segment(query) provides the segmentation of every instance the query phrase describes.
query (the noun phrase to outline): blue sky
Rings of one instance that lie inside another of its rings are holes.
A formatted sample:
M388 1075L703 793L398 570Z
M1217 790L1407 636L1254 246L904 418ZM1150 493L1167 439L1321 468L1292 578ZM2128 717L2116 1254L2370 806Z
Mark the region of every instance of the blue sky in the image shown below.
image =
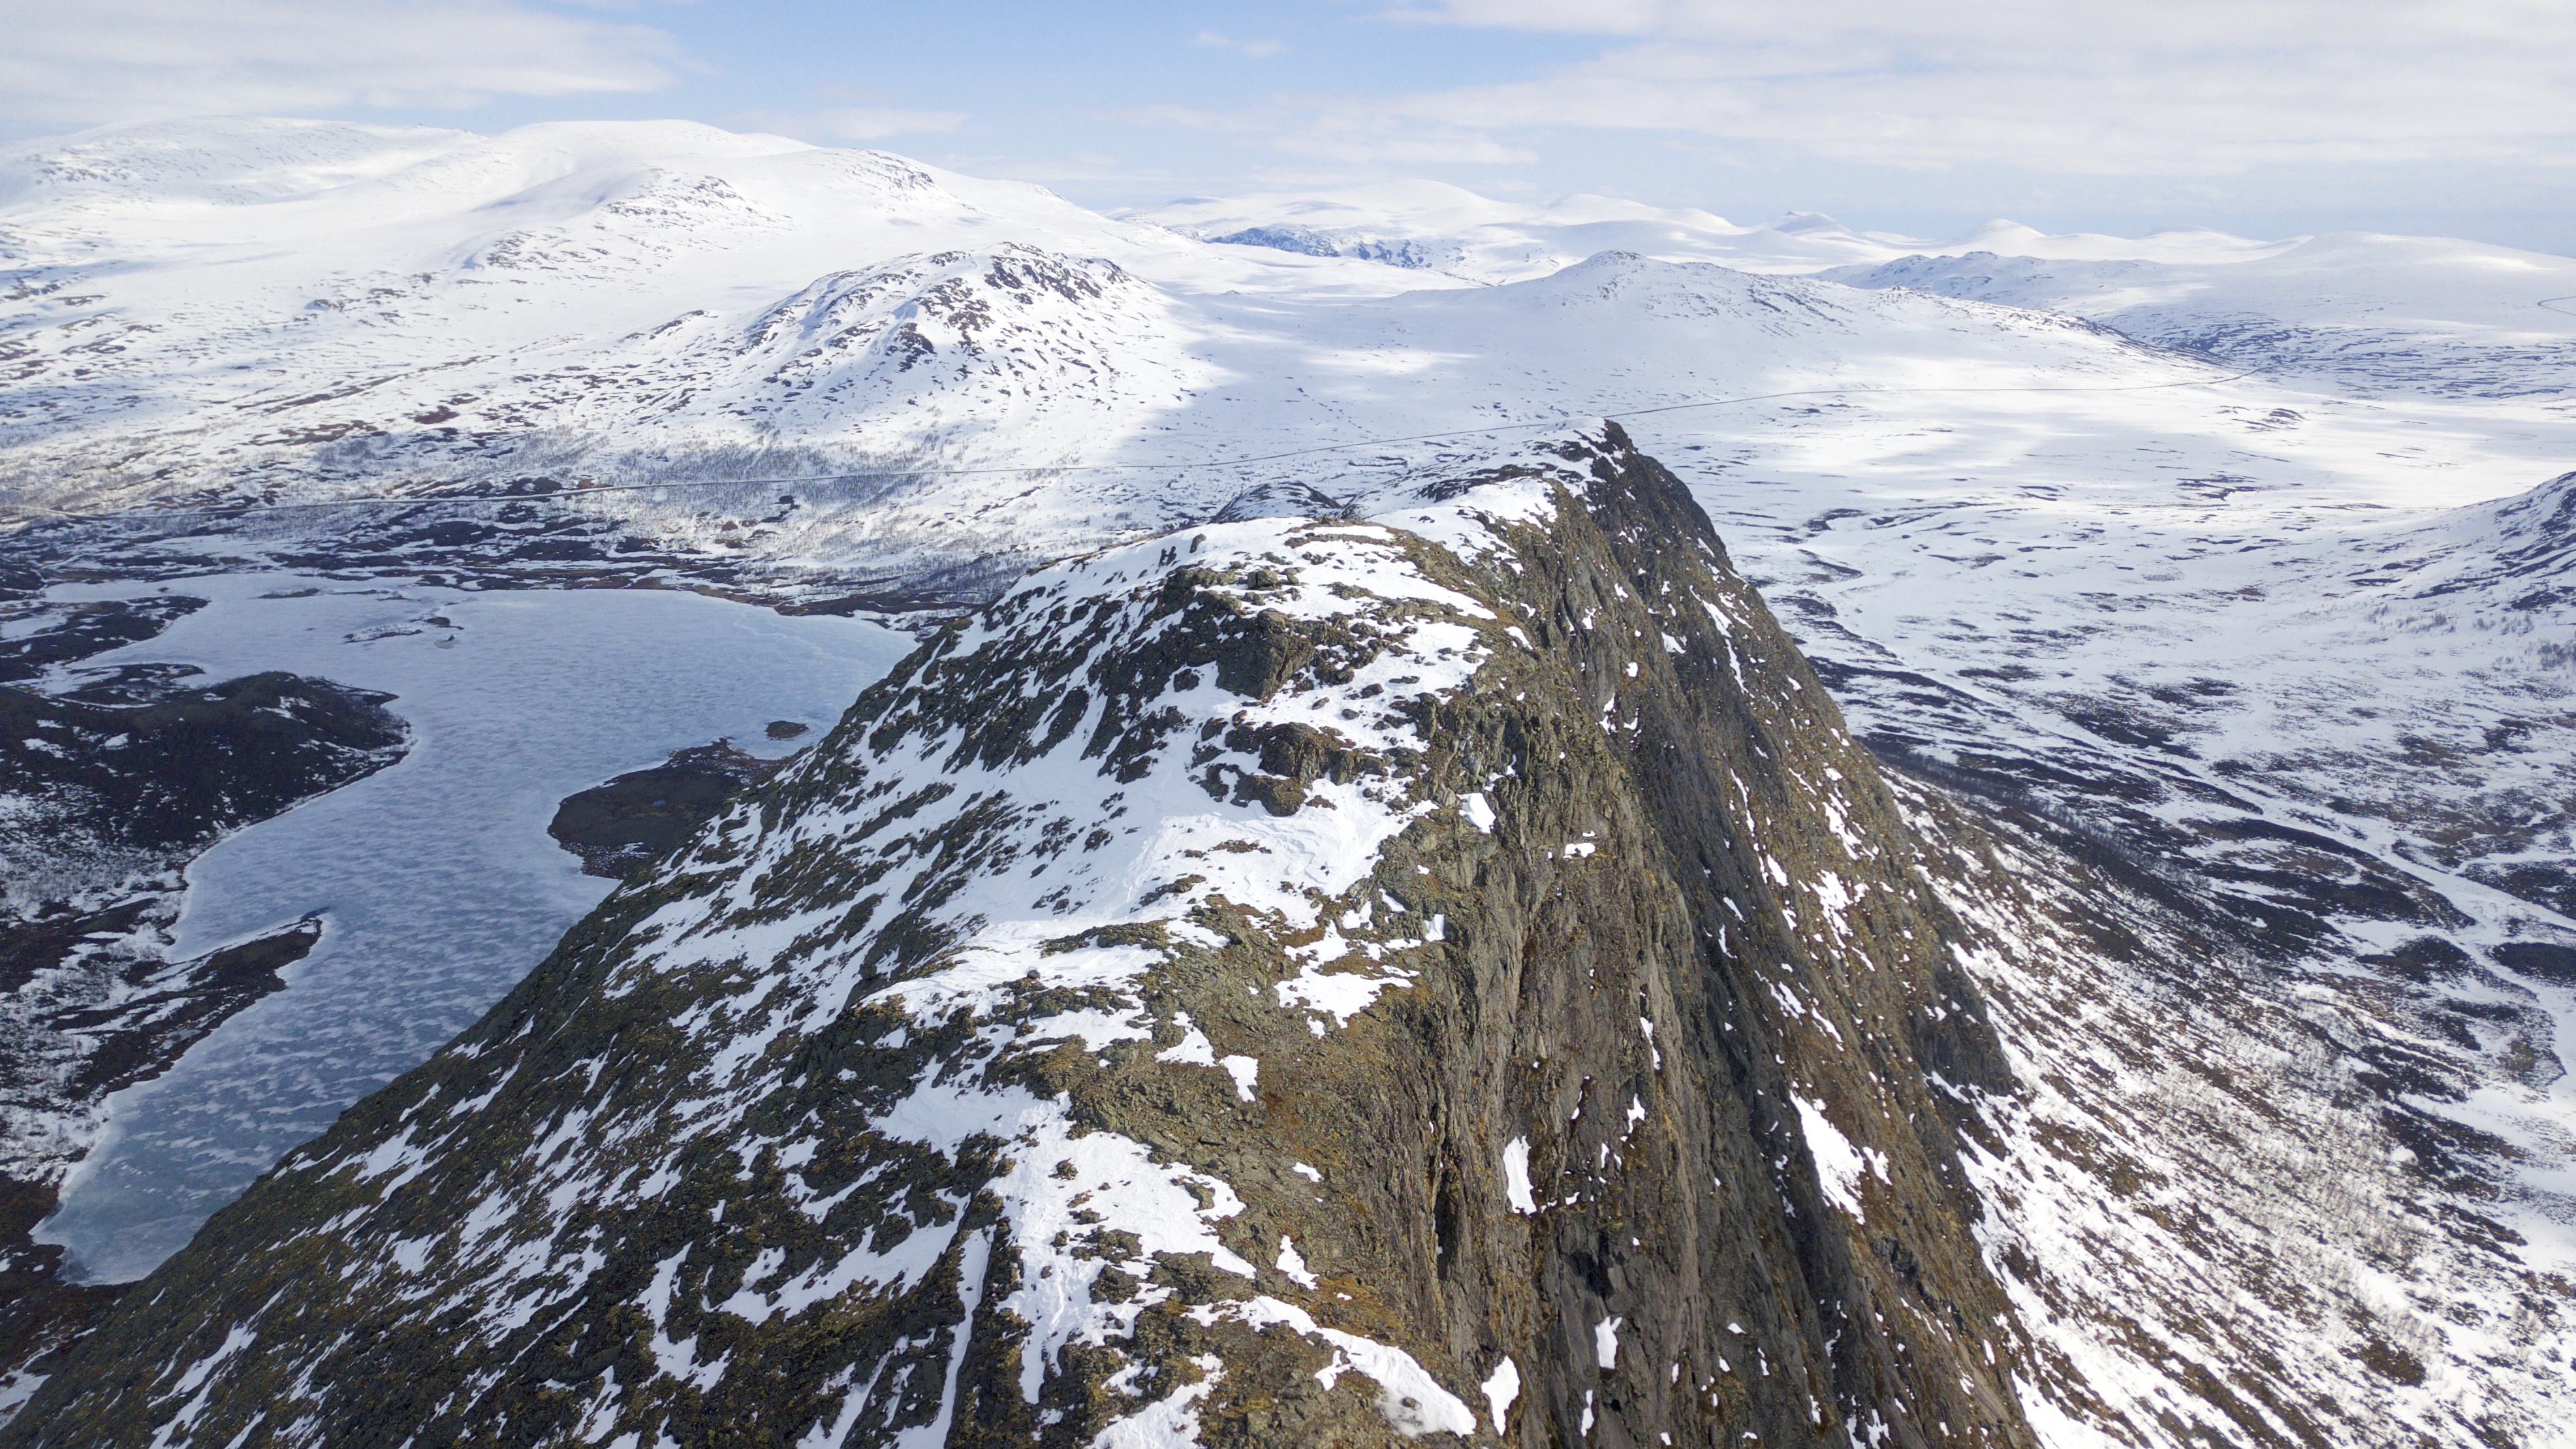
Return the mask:
M2211 225L2264 236L2347 228L2450 234L2576 253L2576 6L2555 0L2196 0L1989 0L1968 9L1901 0L1248 0L1238 4L794 3L790 0L89 0L0 0L13 43L0 59L0 128L22 137L183 113L266 113L412 121L494 130L541 119L676 117L898 151L959 170L1040 180L1089 205L1143 205L1181 195L1310 189L1391 176L1429 176L1502 197L1546 198L1580 189L1706 208L1743 222L1814 209L1862 226L1939 236L1999 215L2055 230Z

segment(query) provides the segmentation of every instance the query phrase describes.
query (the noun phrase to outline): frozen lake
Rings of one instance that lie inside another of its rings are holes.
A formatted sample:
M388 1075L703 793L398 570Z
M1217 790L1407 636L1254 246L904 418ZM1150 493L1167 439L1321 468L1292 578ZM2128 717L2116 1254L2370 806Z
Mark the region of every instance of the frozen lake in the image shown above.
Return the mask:
M326 933L287 984L205 1038L165 1075L111 1097L106 1135L64 1184L62 1206L37 1237L67 1246L75 1277L122 1282L145 1275L286 1151L324 1130L343 1108L425 1058L518 982L608 890L544 831L562 797L720 735L770 756L810 742L913 644L907 636L850 619L796 617L674 590L463 591L257 574L182 580L168 590L214 601L154 639L83 662L196 664L209 682L280 669L397 695L389 707L412 726L413 749L395 766L230 837L193 863L175 956L193 956L321 913ZM140 597L156 585L57 587L55 599ZM771 743L762 727L779 718L815 727L798 741Z

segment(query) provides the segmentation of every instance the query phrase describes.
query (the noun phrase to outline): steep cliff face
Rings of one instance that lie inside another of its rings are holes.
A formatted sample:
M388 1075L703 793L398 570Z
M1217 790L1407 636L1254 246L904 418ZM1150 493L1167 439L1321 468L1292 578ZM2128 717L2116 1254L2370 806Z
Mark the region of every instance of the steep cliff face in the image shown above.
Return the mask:
M1879 776L1677 481L1611 429L1451 468L1337 517L1227 522L1052 567L917 651L802 759L616 893L485 1021L284 1163L125 1301L10 1429L7 1443L1297 1444L1447 1437L1518 1444L2032 1444L2013 1385L2025 1346L1975 1241L1955 1103L2011 1084Z

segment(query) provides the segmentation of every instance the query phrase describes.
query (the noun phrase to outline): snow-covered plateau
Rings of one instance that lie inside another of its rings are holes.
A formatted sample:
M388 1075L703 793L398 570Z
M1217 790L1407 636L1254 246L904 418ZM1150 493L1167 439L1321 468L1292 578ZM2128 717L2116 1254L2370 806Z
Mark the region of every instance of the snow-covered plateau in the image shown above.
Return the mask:
M1760 225L1588 196L1532 207L1424 183L1092 213L1036 187L685 123L550 124L504 133L234 118L124 127L0 151L0 643L62 635L83 603L194 591L208 606L7 686L62 697L116 666L289 671L382 692L423 737L403 761L215 845L162 953L172 959L340 906L287 984L103 1107L107 1142L44 1232L114 1278L146 1271L216 1202L491 1003L600 892L525 828L568 792L779 712L826 720L892 657L851 614L916 631L996 598L1030 567L1197 530L1359 514L1607 417L1685 485L1889 778L2015 1087L1933 1078L1979 1105L1959 1158L1979 1202L1976 1241L2018 1324L2013 1393L2046 1444L2576 1444L2576 1082L2576 356L2576 260L2440 238L2045 235L2001 221L1937 243L1796 215ZM458 933L457 854L374 878L319 840L423 780L472 731L498 732L454 822L516 819L527 891L561 897L486 940ZM1457 1364L1370 1345L1444 1381L1408 1432L1448 1432L1511 1371L1521 1430L1570 1379L1526 1356ZM1796 1107L1831 1210L1877 1224L1869 1144L1809 1094ZM157 1140L224 1179L171 1214L93 1199ZM1378 1008L1337 973L1278 986L1323 1032ZM1325 896L1345 891L1386 845L1354 836L1299 864ZM1186 1440L1202 1416L1185 1389L1101 1443ZM560 711L516 682L587 669L597 696ZM1327 1270L1307 1229L1244 1259ZM1544 1209L1523 1134L1505 1215ZM1207 1037L1157 1017L1184 1062L1220 1062ZM422 635L356 643L369 610ZM411 945L362 960L360 919ZM758 611L736 650L710 620ZM1606 1308L1564 1350L1588 1363ZM1024 1173L1013 1212L1057 1190ZM307 869L332 902L277 885Z

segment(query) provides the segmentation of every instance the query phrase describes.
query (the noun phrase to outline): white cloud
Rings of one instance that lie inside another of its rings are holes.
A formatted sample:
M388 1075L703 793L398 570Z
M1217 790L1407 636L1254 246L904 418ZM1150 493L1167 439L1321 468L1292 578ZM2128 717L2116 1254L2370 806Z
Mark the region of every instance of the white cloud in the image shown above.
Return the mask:
M1474 127L1428 123L1392 113L1388 107L1336 99L1287 98L1247 111L1219 111L1172 105L1137 107L1117 113L1118 118L1138 125L1235 135L1262 140L1279 153L1304 159L1354 163L1365 167L1518 164L1538 159L1528 148L1504 142Z
M1274 142L1276 149L1289 156L1378 167L1412 167L1460 164L1483 165L1524 164L1538 160L1537 153L1523 146L1512 145L1471 128L1450 126L1389 128L1364 115L1326 116L1281 130Z
M1414 123L1486 134L1553 126L1671 131L1858 162L1924 168L1998 162L2058 173L2216 175L2258 166L2414 162L2565 162L2576 122L2576 8L2557 0L2166 0L2154 5L2005 0L1968 6L1928 6L1916 0L1437 0L1392 16L1410 22L1604 36L1612 48L1542 78L1416 94L1373 103L1390 133Z
M1563 0L1434 0L1427 4L1403 6L1388 12L1386 18L1402 22L1504 28L1564 33L1640 35L1671 26L1674 12L1690 7L1667 0L1592 0L1588 3L1567 3Z
M900 135L949 133L959 130L971 119L968 113L867 106L847 106L802 110L766 110L741 113L724 118L728 127L762 131L818 142L870 142Z
M311 112L349 106L468 107L498 95L556 97L656 89L671 82L669 40L653 28L554 13L510 0L81 0L0 0L0 120L80 125L196 114Z
M1274 38L1236 39L1214 30L1202 30L1193 37L1190 44L1196 47L1220 50L1253 58L1267 58L1285 53L1288 48L1285 43Z

